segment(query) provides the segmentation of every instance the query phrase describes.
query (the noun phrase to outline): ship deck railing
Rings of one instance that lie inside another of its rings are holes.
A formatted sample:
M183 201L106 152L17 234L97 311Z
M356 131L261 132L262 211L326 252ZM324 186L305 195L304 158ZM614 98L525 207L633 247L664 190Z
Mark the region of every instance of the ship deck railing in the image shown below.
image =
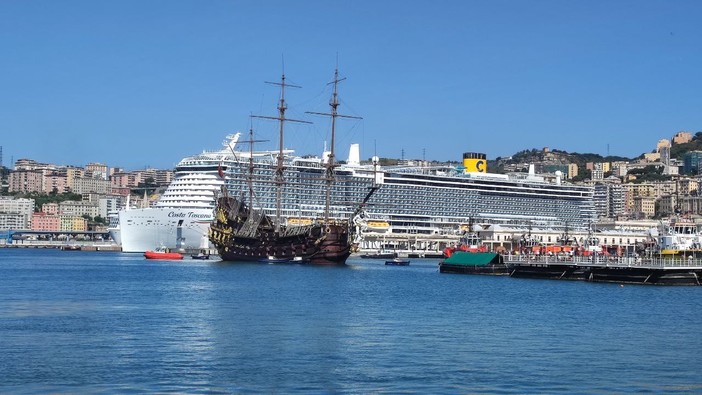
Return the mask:
M591 256L562 256L554 255L510 254L504 256L505 263L510 263L544 265L563 265L595 267L622 268L663 269L693 269L702 269L702 259L698 258L681 257L664 257L657 255L641 257L621 257L601 255Z

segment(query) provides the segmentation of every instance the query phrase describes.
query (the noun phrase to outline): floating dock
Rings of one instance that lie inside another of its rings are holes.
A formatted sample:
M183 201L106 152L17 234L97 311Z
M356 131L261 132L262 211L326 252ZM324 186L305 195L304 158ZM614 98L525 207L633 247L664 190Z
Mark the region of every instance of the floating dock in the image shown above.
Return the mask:
M681 257L664 257L660 256L640 257L613 257L601 255L595 256L581 256L507 255L504 260L509 268L511 277L520 278L531 278L573 280L596 282L606 282L626 284L669 285L701 285L700 281L702 277L702 259Z

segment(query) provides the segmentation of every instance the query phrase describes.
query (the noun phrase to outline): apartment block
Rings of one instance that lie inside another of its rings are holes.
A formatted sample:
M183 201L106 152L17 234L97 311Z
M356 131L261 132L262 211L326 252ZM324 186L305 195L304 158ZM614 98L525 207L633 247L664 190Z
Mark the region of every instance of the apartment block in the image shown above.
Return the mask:
M35 203L34 199L29 199L23 198L15 199L8 197L0 196L0 214L3 218L0 221L0 229L31 229L31 216L34 211Z
M8 191L11 192L27 193L32 192L43 192L43 172L40 170L17 170L9 173L8 182Z
M568 173L568 179L572 179L574 177L578 175L578 170L579 172L578 165L574 163L570 163L569 165L568 163L568 170L567 175Z
M51 202L53 203L46 203L42 205L41 210L43 212L47 214L58 215L59 213L59 203L55 203Z
M108 166L104 164L98 163L90 163L85 166L85 176L89 178L94 178L104 180L108 180Z
M121 196L108 196L110 197L99 198L98 211L99 215L103 218L107 218L109 213L114 213L118 211L122 204L122 200L123 200Z
M64 201L59 204L59 212L61 215L82 217L83 215L87 215L91 217L96 217L99 213L98 203L94 202L72 201Z
M594 197L593 197L596 213L599 218L617 218L626 213L626 191L621 184L607 182L605 183L598 183L594 185Z
M88 228L88 224L86 219L81 217L69 215L60 215L60 231L86 231Z
M63 193L68 191L67 177L59 172L55 171L44 175L43 180L43 186L42 191L45 193Z
M687 175L692 174L700 174L700 166L702 159L702 151L690 151L685 154L683 160L683 173Z
M29 221L27 220L27 216L19 214L7 213L0 213L0 230L21 230L30 229L31 223L31 216Z
M75 184L73 192L79 194L93 193L104 194L109 194L111 191L111 185L110 181L101 179L83 177L75 179Z
M638 196L633 199L634 203L633 208L633 214L638 218L652 218L655 214L655 210L656 198L652 197L648 197Z
M32 214L31 225L31 230L36 231L57 231L61 229L60 216L55 214L48 214L44 212L36 212Z

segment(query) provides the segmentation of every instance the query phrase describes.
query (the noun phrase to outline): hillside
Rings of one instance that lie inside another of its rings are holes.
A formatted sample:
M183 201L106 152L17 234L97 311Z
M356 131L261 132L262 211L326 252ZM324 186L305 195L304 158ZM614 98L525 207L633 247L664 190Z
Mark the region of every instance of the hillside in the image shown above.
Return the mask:
M545 151L542 149L521 150L509 158L497 158L493 161L489 161L489 167L492 171L500 173L509 165L516 165L530 163L566 164L573 163L577 164L579 168L585 168L585 164L589 162L603 162L630 161L633 159L619 156L602 156L598 154L590 153L571 153L556 149Z
M671 150L671 158L682 160L685 153L692 151L702 151L702 132L697 132L689 143L680 144L676 144L672 145Z
M584 169L587 162L604 162L627 161L643 158L643 153L635 158L630 158L618 156L603 156L598 154L588 153L571 153L562 150L554 149L548 151L534 148L520 151L508 158L499 158L489 161L489 168L495 172L503 172L506 167L529 163L538 163L561 164L576 163L580 169ZM702 132L697 132L692 138L691 142L680 144L673 144L670 153L672 159L677 159L682 161L686 153L692 151L702 151Z

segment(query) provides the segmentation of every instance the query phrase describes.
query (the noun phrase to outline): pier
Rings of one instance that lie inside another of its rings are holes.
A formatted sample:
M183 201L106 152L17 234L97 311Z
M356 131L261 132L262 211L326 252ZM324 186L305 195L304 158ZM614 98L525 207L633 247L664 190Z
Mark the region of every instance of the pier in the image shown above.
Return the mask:
M625 257L615 257L602 255L590 256L525 255L505 255L505 262L509 268L511 277L520 278L537 278L571 280L577 280L595 282L608 282L636 284L669 285L701 285L700 278L702 274L702 259L689 257L671 257L653 256L639 257L635 256Z
M83 241L69 243L58 241L52 241L16 240L12 243L7 243L3 241L0 241L0 248L40 249L51 249L72 250L93 251L116 252L120 252L122 248L118 245L113 243Z

